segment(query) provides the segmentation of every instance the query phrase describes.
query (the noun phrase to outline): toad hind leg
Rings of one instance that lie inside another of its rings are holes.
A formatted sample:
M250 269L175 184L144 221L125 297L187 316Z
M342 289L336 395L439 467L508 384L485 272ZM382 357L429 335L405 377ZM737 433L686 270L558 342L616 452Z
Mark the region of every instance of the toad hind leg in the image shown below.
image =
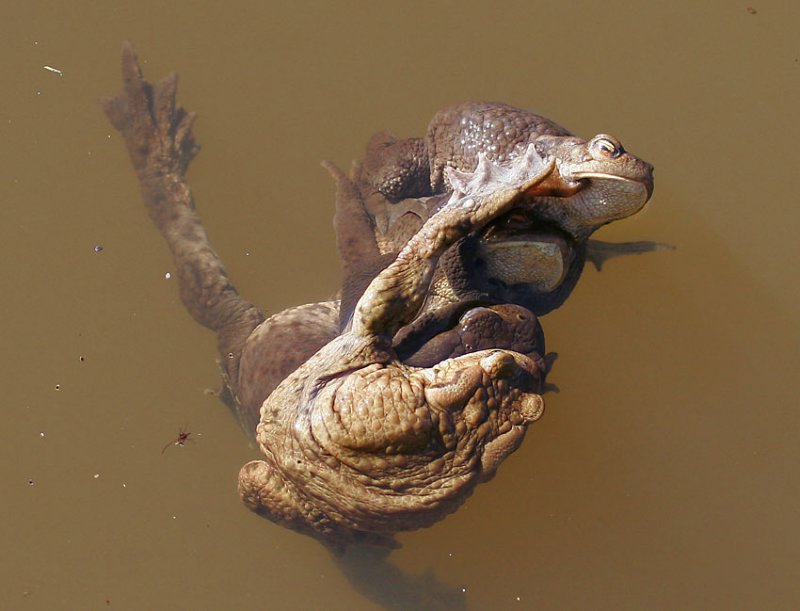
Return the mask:
M122 51L123 92L117 96L100 100L103 108L112 125L122 134L139 181L141 192L149 215L167 242L175 262L182 302L195 320L216 333L224 377L232 393L237 393L238 367L245 341L255 327L264 320L264 315L257 307L241 298L229 278L219 257L211 246L195 206L186 177L187 168L198 150L191 130L195 115L175 104L177 77L174 73L154 84L144 80L134 48L126 41Z

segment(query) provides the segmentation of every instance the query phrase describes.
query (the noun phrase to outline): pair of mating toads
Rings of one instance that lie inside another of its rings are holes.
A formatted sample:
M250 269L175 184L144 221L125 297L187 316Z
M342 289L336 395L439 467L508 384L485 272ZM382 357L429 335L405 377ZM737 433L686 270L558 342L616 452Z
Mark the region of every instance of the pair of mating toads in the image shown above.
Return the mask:
M588 239L598 227L638 212L653 193L652 166L626 152L616 139L603 133L585 142L544 117L503 104L470 102L436 113L424 138L400 139L380 133L369 142L364 160L347 174L326 163L337 185L335 225L344 283L338 300L296 307L269 317L239 296L207 238L184 175L197 149L191 130L194 115L177 106L175 74L153 85L143 79L133 47L125 45L122 63L123 93L103 102L106 114L126 142L149 214L172 250L183 302L196 321L217 333L226 400L264 455L244 466L239 475L239 495L250 508L276 522L315 536L337 549L356 541L391 544L395 532L427 526L455 510L478 484L491 478L502 461L520 445L528 425L543 414L542 390L550 363L537 317L559 306L572 290L588 256L603 257L601 245Z

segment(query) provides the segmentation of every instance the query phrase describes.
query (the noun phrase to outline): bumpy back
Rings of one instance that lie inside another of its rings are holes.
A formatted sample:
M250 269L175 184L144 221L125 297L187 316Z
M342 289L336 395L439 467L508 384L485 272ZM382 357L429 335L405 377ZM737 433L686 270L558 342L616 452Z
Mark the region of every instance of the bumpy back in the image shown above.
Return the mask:
M433 118L428 128L426 142L430 163L431 186L435 194L450 189L443 171L446 165L464 171L473 171L478 161L478 153L483 152L490 161L504 161L523 153L528 143L542 135L569 136L570 132L552 121L532 112L501 103L477 102L468 102L441 110Z

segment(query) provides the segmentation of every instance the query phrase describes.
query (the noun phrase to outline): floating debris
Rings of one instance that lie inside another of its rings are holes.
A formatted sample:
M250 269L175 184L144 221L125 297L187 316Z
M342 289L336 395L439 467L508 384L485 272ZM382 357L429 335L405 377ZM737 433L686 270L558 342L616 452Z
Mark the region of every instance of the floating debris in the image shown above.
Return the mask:
M165 279L169 280L171 278L171 274L170 272L166 272L164 276Z
M99 253L103 251L103 246L100 244L96 244L94 247L94 251L97 253Z
M60 76L63 76L63 72L59 69L56 68L48 65L44 65L43 68L48 71L56 74Z
M161 451L162 455L166 450L166 449L173 445L181 447L184 447L189 440L192 434L185 426L180 428L177 437L165 445Z

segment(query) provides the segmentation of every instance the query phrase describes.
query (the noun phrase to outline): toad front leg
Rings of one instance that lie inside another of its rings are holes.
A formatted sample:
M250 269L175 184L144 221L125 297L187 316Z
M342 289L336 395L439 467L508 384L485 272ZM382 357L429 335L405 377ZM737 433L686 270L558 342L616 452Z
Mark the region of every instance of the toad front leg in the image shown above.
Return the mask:
M540 394L544 368L541 360L506 350L486 350L443 361L433 367L418 369L401 364L392 350L392 339L399 328L415 317L423 303L439 258L455 241L479 229L513 207L520 193L531 193L553 171L531 149L510 167L494 166L484 159L473 174L449 176L457 189L450 201L423 226L398 255L371 283L358 302L349 328L290 375L263 403L257 439L266 458L243 466L238 487L243 500L254 510L278 522L319 537L337 547L359 539L382 539L396 532L428 525L457 508L476 484L491 477L501 461L519 445L528 424L538 418L544 406Z

